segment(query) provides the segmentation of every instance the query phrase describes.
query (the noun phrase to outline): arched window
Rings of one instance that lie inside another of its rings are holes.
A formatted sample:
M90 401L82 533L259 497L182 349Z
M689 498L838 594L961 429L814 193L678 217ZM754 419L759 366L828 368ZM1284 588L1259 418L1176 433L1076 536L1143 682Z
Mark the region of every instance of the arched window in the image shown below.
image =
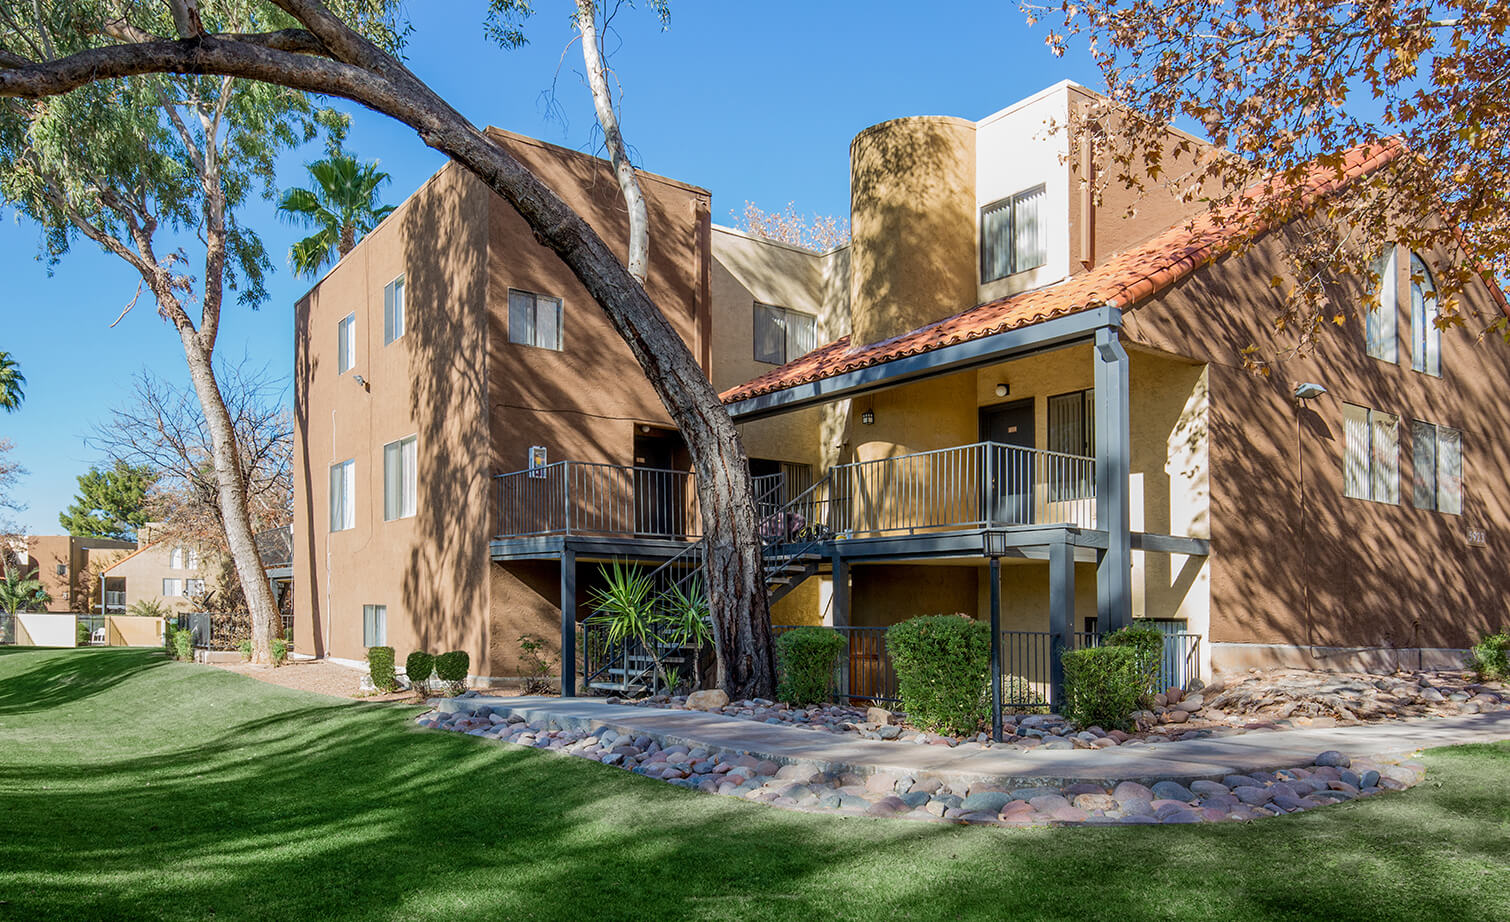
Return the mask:
M1418 254L1412 253L1410 265L1412 348L1412 368L1433 375L1440 375L1440 344L1441 332L1436 325L1438 310L1435 284L1429 269L1424 261Z
M1376 286L1378 305L1367 311L1364 323L1367 355L1392 363L1397 362L1397 317L1398 313L1396 248L1392 247L1374 262L1372 270L1379 280Z

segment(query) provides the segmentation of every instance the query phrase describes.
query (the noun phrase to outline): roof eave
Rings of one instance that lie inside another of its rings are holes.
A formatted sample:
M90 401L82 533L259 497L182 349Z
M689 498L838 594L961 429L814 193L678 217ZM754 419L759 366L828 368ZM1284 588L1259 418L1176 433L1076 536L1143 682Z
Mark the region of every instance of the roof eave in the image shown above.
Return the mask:
M901 385L910 381L963 370L1091 339L1099 327L1121 328L1121 310L1111 302L1096 307L987 336L953 344L739 400L727 405L730 413L737 423L750 421L815 405Z

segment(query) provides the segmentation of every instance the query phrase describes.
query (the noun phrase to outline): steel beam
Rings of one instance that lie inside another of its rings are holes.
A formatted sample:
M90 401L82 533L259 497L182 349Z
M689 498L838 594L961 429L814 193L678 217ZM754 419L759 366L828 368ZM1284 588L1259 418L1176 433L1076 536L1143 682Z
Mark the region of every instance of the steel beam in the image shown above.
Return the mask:
M989 558L991 654L992 686L992 740L999 742L1003 739L1002 726L1002 659L1000 610L1001 606L1000 561L999 557L993 556Z
M1131 563L1132 550L1129 491L1130 475L1130 410L1128 356L1120 342L1118 322L1097 329L1094 353L1095 418L1096 435L1097 529L1107 534L1106 551L1099 556L1097 579L1098 630L1106 632L1130 625L1132 608Z
M576 552L569 548L564 548L561 553L560 592L561 627L561 697L575 697L577 689L576 680Z

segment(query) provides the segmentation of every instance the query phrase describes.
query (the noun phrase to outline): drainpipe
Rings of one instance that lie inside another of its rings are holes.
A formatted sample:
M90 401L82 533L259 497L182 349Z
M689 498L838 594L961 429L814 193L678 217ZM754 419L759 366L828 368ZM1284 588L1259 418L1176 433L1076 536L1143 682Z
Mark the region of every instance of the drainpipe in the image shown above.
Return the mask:
M1096 330L1094 353L1095 421L1096 431L1096 527L1107 534L1107 548L1098 555L1097 580L1097 603L1098 627L1101 632L1110 632L1130 625L1132 607L1130 505L1130 409L1128 356L1120 341L1121 314L1114 303L1108 302L1109 322Z

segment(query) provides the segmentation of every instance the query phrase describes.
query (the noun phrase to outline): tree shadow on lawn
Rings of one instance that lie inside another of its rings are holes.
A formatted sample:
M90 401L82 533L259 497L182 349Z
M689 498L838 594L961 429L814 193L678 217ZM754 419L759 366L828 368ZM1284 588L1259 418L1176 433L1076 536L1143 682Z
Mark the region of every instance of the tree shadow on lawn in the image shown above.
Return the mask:
M0 681L0 715L37 712L85 700L110 690L133 676L168 664L170 660L164 655L152 655L155 651L132 648L41 648L8 646L0 648L0 673L4 673L4 681ZM8 668L19 661L24 672Z
M1486 919L1507 917L1504 783L1510 775L1510 744L1484 748L1472 757L1432 756L1432 769L1449 785L1262 823L1164 828L1001 830L794 813L691 792L582 760L407 725L413 706L350 703L310 706L311 697L290 696L287 708L218 730L186 725L179 745L88 764L8 764L0 794L0 918L566 919L719 918L1183 918Z

